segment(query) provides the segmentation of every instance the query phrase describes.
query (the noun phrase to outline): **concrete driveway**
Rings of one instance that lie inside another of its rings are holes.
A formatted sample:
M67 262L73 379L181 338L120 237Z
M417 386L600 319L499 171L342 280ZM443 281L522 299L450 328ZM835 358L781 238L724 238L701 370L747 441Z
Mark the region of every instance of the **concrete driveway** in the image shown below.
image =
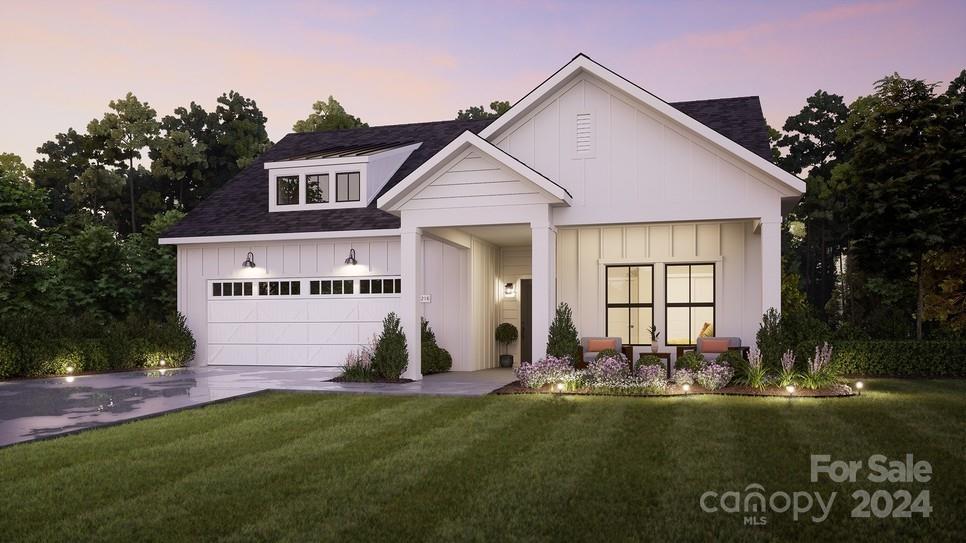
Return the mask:
M423 381L404 384L332 383L327 381L341 373L337 368L273 367L254 366L233 367L222 366L114 373L84 376L6 381L0 381L0 446L73 432L84 429L206 404L271 389L352 393L458 395L473 396L486 394L516 379L511 370L495 369L476 372L453 372L428 376Z

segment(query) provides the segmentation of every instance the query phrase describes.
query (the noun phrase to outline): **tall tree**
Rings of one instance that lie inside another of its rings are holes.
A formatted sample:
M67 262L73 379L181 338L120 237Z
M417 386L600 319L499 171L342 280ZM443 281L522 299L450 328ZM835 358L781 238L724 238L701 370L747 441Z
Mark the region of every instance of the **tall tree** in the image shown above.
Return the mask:
M840 130L841 142L852 146L852 156L847 164L836 170L835 175L848 183L848 205L851 218L850 231L854 249L861 262L871 263L877 276L894 281L908 280L911 272L916 292L916 337L922 339L923 331L925 287L924 278L924 259L929 252L952 249L953 240L962 239L961 218L966 212L963 180L947 175L949 151L945 147L948 129L936 120L942 119L944 102L934 95L936 85L915 79L906 79L895 74L878 81L874 95L856 100L847 121Z
M0 153L0 299L4 304L8 301L5 295L8 286L14 279L23 265L30 260L39 247L40 231L35 224L35 218L43 213L44 199L43 191L35 187L29 179L27 169L19 156L8 153Z
M801 276L810 305L824 312L835 288L836 262L844 250L846 242L842 185L832 180L832 169L849 158L849 146L837 139L836 132L848 117L848 108L840 96L820 90L807 99L805 105L799 113L788 118L783 126L783 135L776 140L773 135L773 147L786 148L787 152L776 161L781 167L806 179L806 193L790 217L790 221L801 221L804 226L804 235L800 242L792 244L798 269L793 271Z
M75 209L69 186L91 166L93 150L93 138L84 133L79 133L72 128L63 133L59 133L51 140L38 147L37 152L43 156L35 161L31 173L31 177L37 187L45 191L47 195L47 204L44 215L36 217L38 225L45 228L63 223L66 218Z
M101 120L95 119L88 124L88 131L92 136L104 138L107 159L116 158L128 161L127 173L130 198L131 232L137 231L134 171L134 158L141 159L141 150L148 146L158 134L160 125L156 118L156 111L145 102L140 102L133 93L128 92L124 98L110 101L109 107L112 111L106 113Z
M471 106L464 110L462 109L458 111L456 120L476 120L495 119L511 108L511 104L507 101L501 101L497 100L490 103L490 110L488 111L482 106Z
M339 102L330 95L326 101L317 101L312 105L313 111L306 119L297 121L292 127L295 132L308 132L369 127L361 119L348 113Z

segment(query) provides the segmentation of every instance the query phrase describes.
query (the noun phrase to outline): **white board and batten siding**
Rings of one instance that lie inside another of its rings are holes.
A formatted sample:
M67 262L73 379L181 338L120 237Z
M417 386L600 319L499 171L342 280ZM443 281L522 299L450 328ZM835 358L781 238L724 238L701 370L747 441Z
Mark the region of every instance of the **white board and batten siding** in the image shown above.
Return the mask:
M573 308L575 324L581 335L605 335L605 269L608 264L654 264L654 320L659 330L665 331L664 265L670 263L713 263L715 267L715 304L717 335L742 337L744 344L753 344L760 316L761 298L760 273L760 237L752 232L752 222L744 221L725 222L621 225L559 228L557 235L557 300L569 304Z
M484 208L490 206L516 206L528 204L553 204L553 198L537 185L474 149L470 149L455 157L450 164L413 191L412 197L402 206L402 210L436 209L443 208Z
M589 74L581 74L543 101L531 113L516 120L496 136L496 145L566 189L573 197L573 206L554 208L554 224L559 226L589 224L745 219L780 216L780 194L774 182L755 172L736 157L622 91Z

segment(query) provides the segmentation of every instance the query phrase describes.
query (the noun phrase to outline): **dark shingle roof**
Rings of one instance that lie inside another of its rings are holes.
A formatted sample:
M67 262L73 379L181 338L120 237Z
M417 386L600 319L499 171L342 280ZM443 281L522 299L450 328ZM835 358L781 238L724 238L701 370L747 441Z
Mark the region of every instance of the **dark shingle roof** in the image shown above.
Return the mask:
M264 163L317 153L328 150L367 146L382 147L422 142L378 194L383 194L467 129L478 134L491 120L478 121L445 121L361 128L323 132L295 133L286 136L193 210L181 221L167 230L163 238L284 233L392 229L400 227L399 217L375 208L375 198L369 207L325 210L268 212L268 172L264 168ZM670 103L674 107L769 161L770 153L766 125L757 96Z
M716 131L768 161L771 162L771 152L766 123L761 108L759 97L755 96L703 100L669 103L675 108Z

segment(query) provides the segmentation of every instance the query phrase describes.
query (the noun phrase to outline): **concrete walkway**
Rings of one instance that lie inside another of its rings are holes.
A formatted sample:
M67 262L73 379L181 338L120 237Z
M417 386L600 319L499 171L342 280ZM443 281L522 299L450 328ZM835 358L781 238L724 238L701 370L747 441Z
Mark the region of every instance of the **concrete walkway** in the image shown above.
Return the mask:
M405 395L412 394L474 396L484 395L516 379L511 369L494 369L475 372L455 372L426 376L422 381L403 384L357 383L333 383L327 381L341 373L337 368L279 367L250 366L234 367L220 366L101 374L85 376L9 381L0 381L0 446L67 433L83 429L201 405L270 389Z

